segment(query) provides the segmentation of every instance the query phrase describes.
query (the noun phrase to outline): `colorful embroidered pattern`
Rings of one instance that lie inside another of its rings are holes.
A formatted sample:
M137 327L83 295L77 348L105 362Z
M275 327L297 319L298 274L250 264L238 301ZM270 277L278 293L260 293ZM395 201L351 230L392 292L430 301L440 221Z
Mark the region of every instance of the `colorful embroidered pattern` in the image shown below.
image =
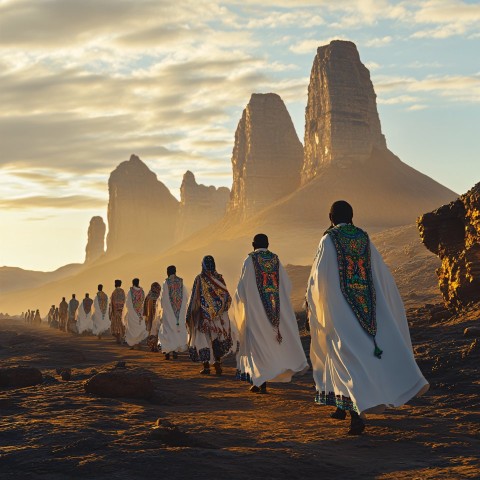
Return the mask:
M267 250L258 250L249 254L252 260L255 272L257 288L268 319L276 331L276 338L279 343L283 342L280 332L280 305L279 282L279 260L277 255Z
M199 351L194 347L189 347L189 356L192 362L209 362L210 360L210 349L206 347L207 348L203 348Z
M108 296L102 291L98 291L97 295L98 302L102 316L103 318L107 312L108 302Z
M342 293L363 329L374 338L377 332L376 313L376 302L375 291L372 274L370 245L368 234L362 230L350 224L335 227L327 231L334 244L337 254L340 277L340 286Z
M143 307L145 298L145 294L142 288L136 289L132 287L131 286L130 290L132 301L133 306L135 311L140 319L142 319Z
M203 273L199 275L194 283L189 310L191 316L191 305L198 294L200 297L201 323L196 326L201 332L215 336L222 334L227 335L224 325L223 319L221 317L223 313L227 311L231 303L231 297L226 287L222 276L216 272ZM219 316L220 326L213 321ZM200 286L197 293L197 285Z
M173 275L166 279L168 289L169 299L175 316L177 321L178 326L180 312L183 300L183 279L174 275Z
M329 392L327 395L325 391L323 391L320 393L317 391L315 398L315 403L322 405L334 406L342 410L349 411L359 412L356 406L353 402L350 397L346 397L342 395L337 395L333 392Z
M113 291L113 292L111 296L111 305L112 303L114 309L117 310L123 310L125 303L126 298L125 293L125 292L122 288L118 287Z
M92 305L93 305L93 300L90 298L85 298L82 303L84 311L87 315L90 313Z

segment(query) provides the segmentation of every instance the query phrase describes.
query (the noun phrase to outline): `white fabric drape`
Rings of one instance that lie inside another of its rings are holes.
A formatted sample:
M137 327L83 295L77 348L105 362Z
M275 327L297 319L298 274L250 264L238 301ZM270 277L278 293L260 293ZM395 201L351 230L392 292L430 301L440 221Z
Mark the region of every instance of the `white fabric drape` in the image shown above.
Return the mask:
M279 270L280 320L280 332L283 338L280 344L276 338L276 332L266 315L257 286L253 262L248 256L244 262L241 275L229 313L232 320L232 336L234 340L239 342L239 350L237 354L237 367L240 372L249 375L252 382L255 386L261 386L265 381L274 382L289 382L295 373L305 373L309 368L301 342L296 319L290 300L291 283L286 272L280 263Z
M130 346L134 346L138 344L148 337L148 333L143 315L138 315L134 308L132 298L131 290L129 290L126 297L123 321L126 329L125 338L126 343ZM140 290L140 287L131 287ZM143 311L143 305L142 307L142 313Z
M180 309L178 322L174 313L169 296L168 285L167 280L163 283L161 295L157 301L157 315L156 322L158 325L158 343L164 353L175 352L183 352L187 350L188 336L186 326L186 313L188 298L188 289L183 285L182 305Z
M329 236L325 235L320 242L307 286L307 299L309 310L311 337L310 357L312 362L314 379L318 391L350 397L360 412L380 413L388 406L400 406L415 396L424 393L428 388L428 384L418 367L414 358L408 325L402 300L392 276L376 248L371 243L371 259L373 280L376 293L377 344L384 351L381 359L375 357L373 340L360 325L356 317L341 292L337 255L335 247Z
M93 308L93 312L92 316L93 324L93 335L99 335L107 331L110 327L111 322L109 316L109 306L110 300L107 301L107 307L105 313L102 313L99 302L99 298L97 294L94 299Z

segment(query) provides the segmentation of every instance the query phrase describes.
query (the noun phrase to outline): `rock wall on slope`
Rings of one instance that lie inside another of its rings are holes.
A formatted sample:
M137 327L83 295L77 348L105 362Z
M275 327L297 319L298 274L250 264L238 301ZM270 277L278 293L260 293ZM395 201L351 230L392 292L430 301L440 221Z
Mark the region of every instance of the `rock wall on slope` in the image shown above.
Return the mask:
M458 309L472 302L480 302L480 183L477 183L474 187L455 201L423 215L418 219L417 223L422 241L426 247L440 258L441 265L437 272L440 290L448 307L452 309Z

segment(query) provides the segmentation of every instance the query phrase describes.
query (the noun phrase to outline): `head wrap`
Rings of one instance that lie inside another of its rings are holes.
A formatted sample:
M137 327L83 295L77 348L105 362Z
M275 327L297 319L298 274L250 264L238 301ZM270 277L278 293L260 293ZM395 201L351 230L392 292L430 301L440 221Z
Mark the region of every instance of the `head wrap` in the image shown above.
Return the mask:
M159 296L161 291L161 287L159 283L158 282L154 282L153 284L152 282L150 293L149 291L149 296L154 300L158 299Z

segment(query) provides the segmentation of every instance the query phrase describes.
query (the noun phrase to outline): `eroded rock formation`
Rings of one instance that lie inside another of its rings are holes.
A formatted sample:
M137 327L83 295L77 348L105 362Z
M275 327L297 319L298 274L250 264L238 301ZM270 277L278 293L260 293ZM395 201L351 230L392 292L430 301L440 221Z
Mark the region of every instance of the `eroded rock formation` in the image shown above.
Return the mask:
M319 174L322 166L332 164L347 167L353 162L361 162L367 160L372 154L374 148L382 150L386 150L386 143L381 127L376 105L376 97L368 69L362 64L355 43L336 40L325 46L319 47L312 68L308 90L308 101L305 115L306 119L304 149L304 162L302 172L302 183L306 183Z
M88 237L86 249L86 254L85 263L89 263L94 261L104 254L104 246L105 240L106 226L104 222L102 217L98 216L94 216L91 220L89 225L88 232Z
M229 189L225 187L219 187L218 189L213 186L208 186L197 184L193 172L187 171L184 175L180 190L181 199L177 224L176 237L177 241L187 237L194 232L203 228L219 220L224 216L230 193Z
M448 307L452 309L458 309L473 301L480 301L480 182L469 191L454 201L420 217L417 222L423 244L431 251L440 257L442 263L437 272L441 292Z
M242 218L246 218L296 190L300 184L300 173L303 161L303 149L296 132L289 114L281 98L277 94L270 93L266 94L253 94L243 113L235 134L235 143L232 156L233 182L231 195L228 210Z
M118 255L130 252L141 253L159 252L173 244L179 203L164 184L159 181L154 174L137 156L132 155L129 160L121 163L111 174L109 180L109 191L108 220L109 230L107 238L107 254L112 255Z

